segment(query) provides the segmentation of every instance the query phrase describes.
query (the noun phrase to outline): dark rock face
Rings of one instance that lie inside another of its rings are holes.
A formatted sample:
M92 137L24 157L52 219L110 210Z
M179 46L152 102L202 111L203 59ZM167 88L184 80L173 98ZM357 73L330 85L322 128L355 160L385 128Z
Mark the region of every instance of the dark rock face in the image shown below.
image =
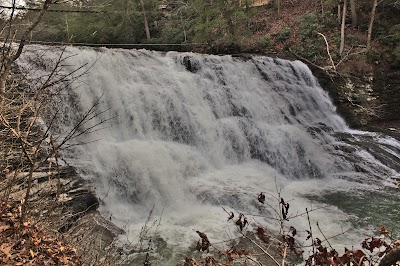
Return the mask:
M400 119L400 70L389 69L389 71L377 66L374 73L374 89L379 96L379 103L382 107L383 111L382 118L380 119L375 119L375 121L384 120L382 121L396 120Z
M184 56L182 60L182 64L186 67L187 70L193 73L195 73L200 69L200 65L195 59L190 57L191 56Z
M328 91L340 115L344 117L347 123L352 127L362 127L377 123L396 120L400 120L400 71L395 69L390 69L380 65L372 65L370 73L357 77L357 73L348 73L349 77L330 77L321 70L310 67L324 89ZM348 83L352 83L353 88L348 87Z
M343 79L339 78L333 78L329 76L323 71L312 66L309 66L313 72L313 73L317 78L322 88L328 92L334 104L337 108L338 113L343 117L350 126L359 126L358 118L354 116L354 112L352 107L346 98L344 91L345 83Z
M69 219L66 220L65 224L58 230L61 232L65 232L69 230L76 222L80 218L90 212L96 211L99 204L98 200L93 190L76 172L75 168L71 167L66 167L61 169L60 174L61 183L65 183L61 190L62 194L61 200L63 201L63 209L70 214Z

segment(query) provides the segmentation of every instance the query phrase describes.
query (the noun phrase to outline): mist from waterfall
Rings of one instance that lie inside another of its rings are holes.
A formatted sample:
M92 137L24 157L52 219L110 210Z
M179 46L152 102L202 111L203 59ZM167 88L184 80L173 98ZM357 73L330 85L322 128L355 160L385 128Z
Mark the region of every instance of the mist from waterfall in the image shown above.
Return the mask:
M236 235L234 227L226 222L227 216L222 207L230 211L246 213L253 221L276 230L275 221L262 217L273 217L274 213L268 207L258 204L257 195L262 191L267 192L267 201L274 206L278 203L272 196L277 194L277 187L282 189L282 196L290 202L292 211L301 213L307 208L325 207L311 213L312 222L318 221L329 236L353 226L347 213L337 206L314 200L325 193L338 192L345 194L360 190L376 190L398 171L379 161L368 150L356 145L356 138L376 138L374 134L351 131L337 113L328 95L320 86L308 67L300 61L289 61L258 56L247 59L223 56L171 52L163 53L144 50L116 50L67 47L64 52L63 71L69 73L81 66L86 66L73 75L88 72L65 88L63 116L60 120L61 129L67 129L99 99L101 108L107 112L86 124L88 128L102 120L113 117L102 129L81 138L82 142L97 141L85 145L73 147L65 156L67 161L78 168L83 176L93 183L102 202L101 211L115 223L126 231L121 240L136 241L140 230L152 209L154 219L161 219L159 235L172 248L184 248L198 240L192 229L206 231L212 241L220 241ZM36 77L43 78L60 55L56 48L29 46L20 63L21 68L36 69ZM378 146L399 159L399 143L389 138L381 138ZM294 225L301 230L309 226L304 216L289 221L287 226ZM348 233L347 240L352 241L363 233L359 231ZM31 58L41 54L40 63ZM346 142L343 138L352 139Z

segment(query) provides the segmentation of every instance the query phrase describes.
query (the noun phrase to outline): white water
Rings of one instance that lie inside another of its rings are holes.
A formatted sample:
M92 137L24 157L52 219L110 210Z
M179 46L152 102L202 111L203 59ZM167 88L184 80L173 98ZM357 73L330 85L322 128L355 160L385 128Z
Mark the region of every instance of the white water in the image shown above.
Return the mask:
M98 140L93 143L74 147L65 157L95 185L99 198L103 200L101 211L115 223L127 231L120 240L137 243L139 233L154 205L154 209L150 223L162 217L158 233L168 244L168 249L178 250L194 243L199 238L191 229L205 231L213 243L238 235L234 226L226 222L227 216L221 207L246 213L251 223L258 222L272 229L278 229L274 222L261 216L270 217L274 215L271 209L257 203L257 195L262 191L277 195L276 187L282 188L282 197L291 202L291 215L316 207L328 207L311 213L312 223L318 221L326 236L335 235L351 227L351 216L335 206L311 201L311 197L334 191L352 193L357 190L374 190L380 186L378 175L384 180L397 172L378 162L367 151L357 148L352 156L359 158L356 162L371 173L356 173L354 166L346 160L338 146L352 146L338 140L331 132L350 131L345 123L337 114L326 92L321 89L309 69L303 63L261 57L245 60L230 57L169 52L165 54L143 50L99 50L68 47L64 54L63 71L67 73L83 65L91 66L87 73L65 90L66 107L62 121L65 130L101 96L101 110L108 110L104 115L90 121L87 127L109 117L114 117L105 128L84 137L81 141ZM59 52L40 46L31 46L20 63L23 67L36 69L36 75L46 75L51 61L58 59ZM357 242L365 231L351 231L344 237L332 241L339 247ZM308 220L304 216L287 221L287 226L293 225L300 231L308 229ZM399 147L397 141L381 138L381 143ZM42 53L43 64L31 59ZM278 204L267 194L267 201L274 206ZM160 263L171 265L161 254ZM188 59L192 72L187 71ZM369 178L372 182L363 182Z

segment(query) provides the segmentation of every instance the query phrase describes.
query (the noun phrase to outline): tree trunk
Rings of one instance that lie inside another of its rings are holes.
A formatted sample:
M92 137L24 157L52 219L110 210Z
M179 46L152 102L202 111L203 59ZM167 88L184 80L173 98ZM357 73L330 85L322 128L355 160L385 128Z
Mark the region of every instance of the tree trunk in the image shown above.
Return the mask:
M35 169L35 164L31 161L30 165L30 169L29 171L27 189L25 195L24 200L21 207L21 214L20 218L23 223L24 220L26 215L28 204L30 198L30 194L32 186L33 173ZM25 149L24 146L23 149ZM23 143L22 145L24 145Z
M347 0L344 0L342 16L341 33L341 38L339 54L342 55L344 49L345 37L345 23L346 19L347 5Z
M149 40L151 38L149 28L147 19L145 11L145 8L143 0L140 0L142 8L142 10L144 18L144 24L146 35L147 40Z
M4 78L1 78L0 81L0 104L5 96L5 90L6 92L5 86L6 82Z
M275 2L276 4L278 15L279 18L281 15L281 1L283 0L276 0Z
M338 11L337 16L338 24L340 24L341 20L341 0L338 0L337 13Z
M1 59L0 68L0 103L2 103L6 95L6 82L9 72L10 66L11 68L11 64L9 61L10 54L3 54Z
M357 13L355 0L350 0L351 15L352 19L352 26L353 28L357 27L358 23L358 17Z
M181 12L180 13L180 18L183 31L184 37L184 41L186 44L187 40L186 25L186 21L183 20L183 16Z
M372 6L370 21L368 29L367 42L367 52L369 53L371 49L371 48L372 30L375 17L376 8L378 3L377 4L377 0L373 0L373 8Z
M325 16L324 7L324 5L323 0L320 1L321 7L321 13L323 17Z
M234 10L231 9L234 7L230 6L229 7L229 3L224 3L222 10L221 8L222 14L226 22L226 26L227 24L229 34L233 41L235 38L235 30L234 17L233 19L234 14Z

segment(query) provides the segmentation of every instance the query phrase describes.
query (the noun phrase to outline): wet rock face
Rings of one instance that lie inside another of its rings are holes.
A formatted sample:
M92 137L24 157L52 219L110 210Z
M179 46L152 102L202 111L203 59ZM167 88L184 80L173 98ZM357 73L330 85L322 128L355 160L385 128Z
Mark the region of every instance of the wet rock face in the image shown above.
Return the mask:
M30 193L30 199L29 203L32 214L41 217L45 216L54 209L63 216L63 221L59 223L58 231L65 232L81 217L87 213L96 210L99 204L98 200L92 187L79 176L74 167L66 166L60 168L58 173L56 169L40 168L33 173L32 178L32 185ZM9 197L17 199L24 196L27 188L25 182L28 173L24 172L20 172L16 176L13 183L12 191ZM5 180L12 180L7 175ZM12 171L9 175L14 175Z
M376 63L373 65L369 65L368 70L364 73L356 68L352 68L351 61L347 73L347 77L338 77L332 78L328 76L324 72L317 69L312 69L314 74L318 79L322 87L329 92L330 96L337 107L340 114L345 118L347 123L352 127L358 127L367 126L373 123L396 120L400 119L400 70L392 68Z
M193 73L195 73L200 69L200 65L195 59L190 57L191 56L184 56L182 60L182 64L184 65L187 70Z
M98 200L92 188L78 175L73 167L66 167L61 170L60 176L61 182L65 184L62 189L63 194L60 194L59 198L63 203L65 211L71 214L70 218L66 220L66 224L59 228L59 232L65 232L69 230L76 222L80 218L88 213L96 210L99 204Z
M351 105L347 99L343 88L345 88L346 84L343 79L339 78L333 78L329 76L323 71L312 66L309 66L313 73L316 77L322 88L328 92L334 104L337 108L337 112L342 116L351 127L358 125L358 120L355 116Z

